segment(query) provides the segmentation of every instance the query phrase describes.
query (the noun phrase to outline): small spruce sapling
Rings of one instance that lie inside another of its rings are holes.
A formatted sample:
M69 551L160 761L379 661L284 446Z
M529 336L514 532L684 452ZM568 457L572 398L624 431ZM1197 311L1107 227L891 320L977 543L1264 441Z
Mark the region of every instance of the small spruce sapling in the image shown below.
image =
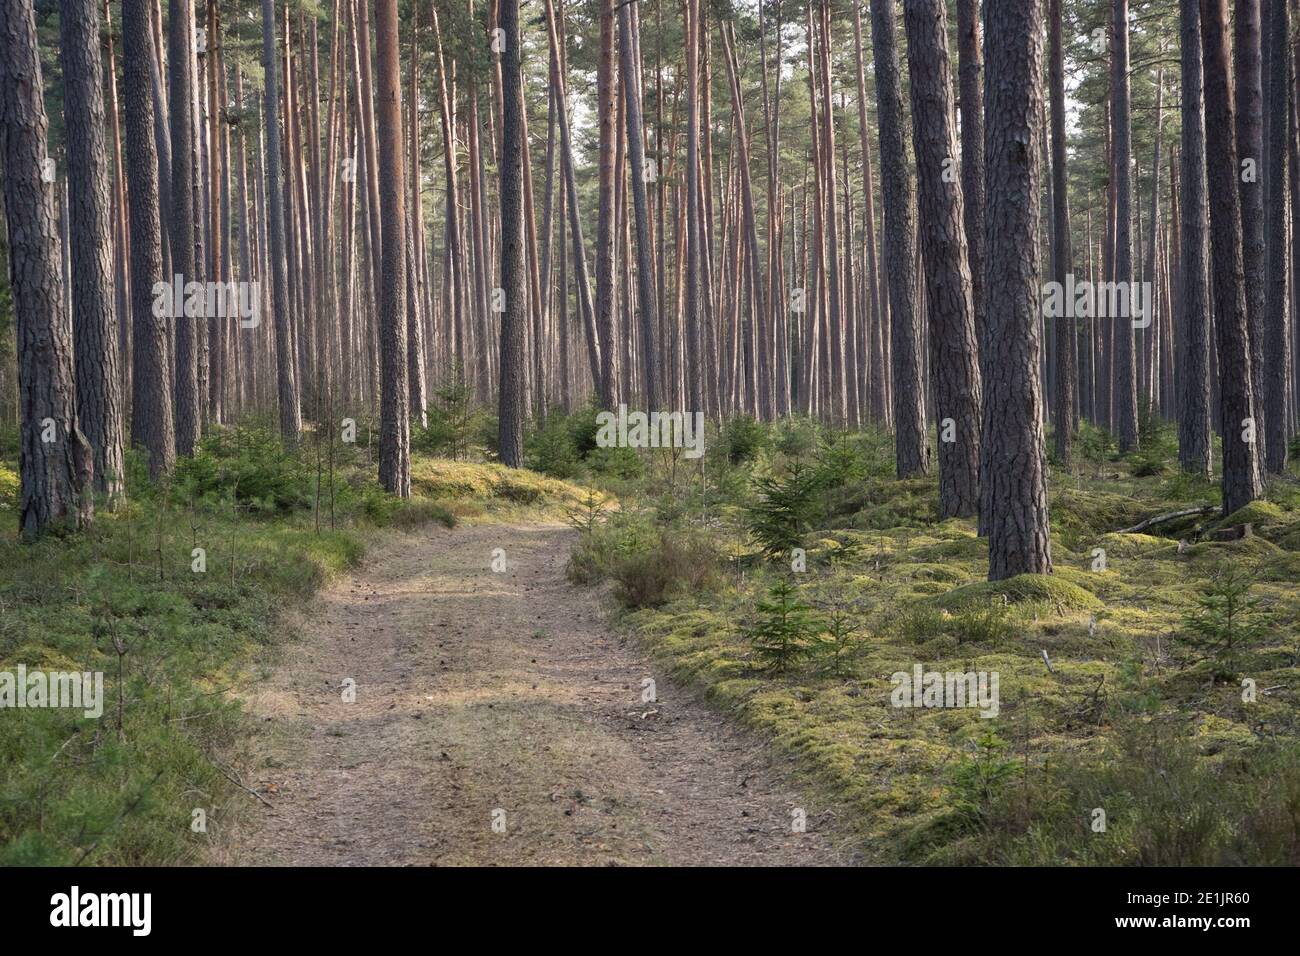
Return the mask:
M751 646L756 662L765 669L782 674L805 658L812 648L821 625L811 606L801 599L798 588L788 579L782 578L768 590L768 598L758 601L757 608L760 617L744 631Z
M1198 608L1184 618L1184 632L1188 643L1203 650L1214 659L1218 668L1215 675L1230 678L1236 676L1241 653L1263 637L1269 626L1268 616L1261 608L1261 600L1250 596L1252 583L1247 572L1232 564L1224 564L1213 578L1207 591L1197 598Z

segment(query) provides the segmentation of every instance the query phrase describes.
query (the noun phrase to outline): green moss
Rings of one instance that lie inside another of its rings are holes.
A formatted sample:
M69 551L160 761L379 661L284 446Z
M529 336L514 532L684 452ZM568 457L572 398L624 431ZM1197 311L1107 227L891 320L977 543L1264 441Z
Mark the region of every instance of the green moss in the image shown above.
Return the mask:
M1285 523L1286 516L1278 505L1262 499L1258 499L1247 504L1215 523L1214 527L1221 528L1235 527L1246 524L1252 524L1256 530L1269 526Z
M1106 533L1099 538L1095 546L1104 549L1108 557L1134 557L1152 552L1169 544L1169 539L1138 533Z
M987 603L1003 596L1008 603L1037 602L1080 610L1096 609L1102 606L1095 596L1076 584L1050 575L1024 574L1001 581L982 581L951 590L935 601L940 608L951 610Z

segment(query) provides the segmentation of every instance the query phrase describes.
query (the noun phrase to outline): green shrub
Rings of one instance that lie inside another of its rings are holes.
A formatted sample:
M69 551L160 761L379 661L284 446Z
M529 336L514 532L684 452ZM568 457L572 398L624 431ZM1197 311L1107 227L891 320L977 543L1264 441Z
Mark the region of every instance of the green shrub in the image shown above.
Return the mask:
M615 561L612 572L615 583L615 598L627 608L655 607L663 604L672 598L686 594L696 595L711 588L718 568L717 557L703 538L690 534L662 532L649 549L632 551Z
M968 827L982 829L988 827L997 813L1006 786L1022 769L1020 762L1005 758L1006 743L991 732L987 732L976 743L973 755L957 764L951 774L952 807L959 820Z
M842 608L835 608L822 615L820 630L815 637L814 654L822 672L836 678L845 677L854 658L860 653L862 645L862 631L858 624L858 617Z
M278 435L266 428L241 426L227 429L215 429L203 438L194 457L178 459L171 484L173 500L179 503L212 503L232 499L252 514L285 515L311 506L314 494L314 476L301 459L285 451Z
M821 625L811 607L800 598L798 588L787 579L781 578L768 590L768 597L757 603L758 619L744 630L745 636L760 667L778 673L785 672L811 652Z
M1225 563L1213 578L1207 590L1197 598L1197 609L1184 617L1184 636L1188 643L1203 650L1216 662L1220 676L1231 678L1236 676L1242 652L1248 649L1267 633L1269 626L1267 615L1261 610L1261 601L1250 596L1252 585L1251 575L1236 564Z
M1016 630L1012 621L1010 607L1000 600L995 600L986 604L973 606L956 613L948 624L948 630L956 636L959 642L971 642L995 644L1015 636Z
M816 472L796 463L786 477L767 476L756 480L758 499L746 509L746 521L749 533L760 545L765 556L769 558L787 557L793 548L800 546L818 509L818 504L814 496L818 487Z
M719 438L728 462L733 466L753 461L766 443L766 434L764 426L751 417L739 415L726 421L722 427Z

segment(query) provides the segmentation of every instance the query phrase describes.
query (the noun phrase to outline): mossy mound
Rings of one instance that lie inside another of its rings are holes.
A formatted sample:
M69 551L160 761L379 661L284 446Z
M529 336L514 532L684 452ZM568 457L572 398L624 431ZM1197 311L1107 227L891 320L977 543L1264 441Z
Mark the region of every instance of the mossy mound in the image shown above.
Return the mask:
M1104 549L1108 557L1134 557L1150 553L1168 545L1168 539L1140 533L1121 533L1115 532L1102 535L1095 546Z
M1260 499L1251 502L1213 524L1214 528L1228 528L1251 524L1257 532L1276 526L1285 525L1288 517L1279 506L1271 502Z
M1049 512L1053 527L1067 536L1097 536L1121 528L1133 526L1150 515L1150 505L1130 496L1106 492L1061 488L1050 500Z
M1055 575L1023 574L1005 580L994 582L987 581L977 582L954 589L937 598L935 604L946 610L955 610L979 604L986 604L998 598L1004 598L1010 604L1040 602L1075 610L1101 609L1102 604L1095 596L1080 586Z

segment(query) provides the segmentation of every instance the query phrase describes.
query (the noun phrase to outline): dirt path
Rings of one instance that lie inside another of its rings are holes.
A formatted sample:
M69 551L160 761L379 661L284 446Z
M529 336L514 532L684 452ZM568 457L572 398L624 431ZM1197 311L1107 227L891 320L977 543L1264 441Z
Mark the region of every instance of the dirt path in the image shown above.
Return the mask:
M563 572L574 532L552 524L509 527L482 525L403 536L380 549L357 574L326 591L310 609L299 641L265 682L249 694L248 707L261 721L249 784L272 805L257 804L222 855L232 863L313 865L614 864L827 864L851 862L831 815L797 797L763 747L669 684L636 649L605 629L599 595L567 585ZM658 701L642 704L642 678L655 677ZM792 809L805 808L808 832L792 833ZM493 548L504 548L507 571L491 571ZM355 680L355 703L343 701L346 678Z

